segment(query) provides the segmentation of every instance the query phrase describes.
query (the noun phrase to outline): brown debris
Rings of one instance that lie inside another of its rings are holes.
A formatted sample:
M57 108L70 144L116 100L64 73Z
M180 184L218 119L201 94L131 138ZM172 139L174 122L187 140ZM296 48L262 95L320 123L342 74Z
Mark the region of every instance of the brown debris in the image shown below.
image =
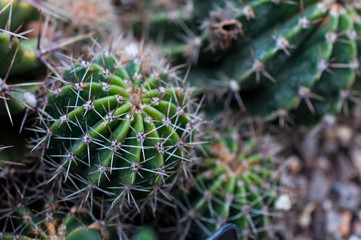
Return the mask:
M227 4L227 6L223 9L221 9L211 12L210 19L206 21L202 24L201 28L208 32L210 36L210 49L214 51L223 51L229 49L232 45L233 41L238 39L243 33L242 26L241 22L236 19L236 10L231 4Z

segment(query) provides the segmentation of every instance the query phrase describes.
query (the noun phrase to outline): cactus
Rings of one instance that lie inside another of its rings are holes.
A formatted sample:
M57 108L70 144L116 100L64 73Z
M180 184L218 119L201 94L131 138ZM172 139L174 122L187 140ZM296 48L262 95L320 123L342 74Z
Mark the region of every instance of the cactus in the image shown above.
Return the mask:
M69 28L74 32L83 33L94 31L99 32L110 32L119 34L118 29L114 26L115 20L115 11L112 5L110 0L103 1L97 0L80 0L76 1L72 0L62 0L58 1L54 0L48 0L40 2L38 6L41 10L54 17L60 20Z
M51 209L45 210L39 213L32 211L22 206L17 212L17 217L13 216L13 221L16 225L14 227L14 231L8 231L0 234L4 235L0 238L5 240L20 239L65 239L69 240L86 239L97 240L104 239L108 240L111 237L106 225L104 226L97 222L89 224L86 219L86 214L77 212L80 210L73 207L68 214L64 214L56 209Z
M77 61L71 69L66 71L62 80L64 86L49 94L46 118L52 123L47 129L47 144L49 148L46 152L49 161L57 169L52 175L61 175L63 171L65 181L70 178L72 183L77 182L77 188L82 189L72 195L82 191L98 190L114 198L113 203L124 202L138 206L138 200L155 196L174 181L180 168L186 168L188 159L187 152L192 144L192 136L195 130L193 124L196 120L191 112L192 104L187 88L180 85L172 86L172 76L167 69L161 67L150 74L141 69L147 63L142 63L139 57L132 57L127 60L113 55L107 56L103 54L94 57L90 62L84 61ZM83 189L80 185L81 181L86 183Z
M12 64L13 65L11 73L12 75L27 74L33 70L39 68L41 65L37 58L37 38L32 38L28 39L25 34L31 32L27 30L27 24L33 20L37 20L39 14L37 10L27 3L22 1L16 1L0 0L0 7L3 11L0 15L0 54L1 58L0 71L0 76L5 76L8 70L8 66ZM18 56L13 60L14 55Z
M237 226L240 239L248 239L253 237L257 239L262 239L271 237L272 231L272 220L276 215L273 208L274 201L278 194L279 188L279 180L275 173L275 163L272 155L265 153L257 152L258 143L252 140L242 141L236 132L227 130L222 133L215 134L217 140L214 140L204 147L208 155L203 157L193 168L194 178L189 180L179 191L180 200L178 205L183 217L180 218L180 222L184 227L181 231L181 240L190 237L193 239L204 239L226 223L233 223Z
M251 113L266 116L272 114L276 117L283 117L283 114L296 109L302 103L299 112L303 117L310 114L303 114L306 110L318 116L343 110L347 113L347 102L354 101L358 94L352 89L358 86L356 75L360 73L361 40L360 36L361 22L360 7L358 1L346 0L301 0L291 1L269 0L257 0L244 4L228 1L216 1L208 2L193 0L193 18L185 19L181 11L174 15L166 15L161 9L150 15L146 21L151 37L163 37L164 44L162 46L164 52L180 62L187 58L197 66L192 68L188 79L195 85L202 86L206 89L213 85L212 90L219 92L219 84L237 95L240 89L242 98Z
M133 240L156 240L158 239L154 231L151 227L143 226L141 226L136 230L134 236L130 239Z

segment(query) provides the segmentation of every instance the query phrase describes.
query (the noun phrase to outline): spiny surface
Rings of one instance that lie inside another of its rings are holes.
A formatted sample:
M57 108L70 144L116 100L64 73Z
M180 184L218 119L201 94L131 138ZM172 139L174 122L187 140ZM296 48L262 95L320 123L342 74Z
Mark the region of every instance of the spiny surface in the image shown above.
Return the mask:
M36 52L37 38L27 39L25 35L32 31L26 31L27 24L32 21L37 19L39 12L29 4L22 1L15 1L1 0L0 3L0 71L0 77L4 78L8 70L8 68L16 52L17 52L17 56L14 61L11 73L13 75L17 75L26 73L37 68L41 65L37 60Z
M182 239L189 237L197 238L203 238L210 235L219 228L226 223L233 223L237 226L240 239L263 239L272 236L273 229L271 220L277 215L273 208L274 201L280 191L278 178L275 172L275 163L272 155L260 152L257 152L257 142L250 140L242 142L239 135L234 132L229 132L217 135L219 140L214 140L204 148L208 154L193 169L195 177L189 181L179 193L182 200L179 205L179 209L183 212L183 216L179 222L183 225L185 229L181 234Z
M20 239L40 239L44 240L48 239L59 240L70 240L83 239L98 240L103 239L110 240L110 235L105 222L96 222L89 224L89 217L84 212L84 210L73 207L66 215L63 210L60 212L57 206L45 205L43 211L37 212L32 211L25 207L21 207L17 212L17 216L13 216L12 221L13 226L10 224L4 229L8 231L2 233L0 232L1 239L7 240ZM15 228L12 231L11 228Z
M191 102L188 90L183 86L178 85L172 86L173 76L166 68L161 68L149 74L142 71L140 57L124 62L113 56L106 56L102 54L90 62L84 61L76 62L70 70L66 71L61 81L64 86L49 94L47 112L51 125L45 129L48 139L46 156L50 164L55 169L54 178L58 175L62 175L65 181L70 180L79 190L74 192L69 198L76 196L83 192L90 192L96 189L113 198L115 204L117 201L137 204L138 200L151 196L156 198L158 193L172 184L181 168L186 168L188 159L186 154L193 144L192 140L195 129L193 125L197 120L191 112Z
M147 19L150 37L163 37L163 51L176 59L187 58L198 66L192 68L189 78L193 84L210 88L221 94L220 85L236 95L238 103L242 105L239 90L246 106L253 113L267 116L284 117L280 113L286 113L299 107L298 113L303 116L322 115L328 112L348 111L348 102L355 102L360 93L352 89L358 88L357 76L360 72L361 28L360 4L356 1L318 0L296 0L292 1L270 0L253 0L241 5L238 1L217 1L207 2L195 0L190 2L193 10L191 17L185 18L182 9L178 9L177 14L170 15L159 9Z

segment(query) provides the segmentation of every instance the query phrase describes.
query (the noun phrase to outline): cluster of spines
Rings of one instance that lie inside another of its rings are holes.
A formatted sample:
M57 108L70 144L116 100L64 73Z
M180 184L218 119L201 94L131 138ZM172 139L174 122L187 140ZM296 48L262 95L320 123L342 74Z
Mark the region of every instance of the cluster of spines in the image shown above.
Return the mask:
M38 83L28 81L24 81L24 79L14 78L14 76L23 75L39 67L40 63L37 61L36 50L36 39L28 39L25 35L31 31L18 32L24 29L23 25L33 19L37 16L37 11L28 4L24 2L4 1L0 1L0 53L1 57L0 72L0 92L1 100L4 104L0 105L1 112L8 115L11 123L13 123L12 115L24 112L24 108L33 109L37 103L35 96L31 93L37 88Z
M62 239L90 239L94 240L103 239L110 239L110 233L115 234L114 230L107 226L106 223L99 221L92 222L90 216L88 216L86 210L73 207L69 209L61 209L57 206L48 204L44 206L44 210L37 212L31 210L26 207L21 207L16 211L16 215L12 216L13 229L6 229L2 233L2 239Z
M258 144L255 140L241 141L240 136L235 132L229 132L220 136L219 140L215 140L205 147L206 151L209 155L203 157L192 169L195 177L190 179L180 190L178 203L180 211L184 213L179 221L183 226L181 237L183 239L193 236L202 237L209 236L216 230L226 223L233 223L237 226L240 239L248 239L254 237L261 239L272 236L272 232L275 231L272 226L274 218L276 218L278 214L273 205L280 191L279 178L275 173L276 165L273 155L257 152Z
M197 67L192 68L189 77L191 84L207 87L215 86L210 88L221 93L218 85L221 84L236 96L239 105L243 108L242 95L245 104L251 112L265 116L279 117L284 122L288 112L298 108L302 101L312 114L322 115L328 112L335 113L342 110L348 112L347 101L354 102L358 95L352 88L356 86L355 82L360 71L360 45L361 17L356 4L351 1L324 0L284 1L271 0L267 1L256 0L242 6L228 2L219 5L214 11L214 5L194 0L194 19L187 21L180 18L172 24L177 25L180 33L165 37L163 46L164 52L176 59L184 59L184 55L199 56L199 60L193 58L192 63L198 63ZM153 14L149 20L151 26L154 19L156 28L169 28L169 19L162 24L156 21L157 15ZM200 26L191 23L203 22ZM178 37L183 34L190 38ZM213 70L209 70L209 66L213 66ZM173 30L178 28L171 26Z
M187 168L188 156L188 150L195 144L192 140L195 129L194 124L199 120L192 113L192 105L187 87L180 85L172 86L172 80L167 72L161 71L148 75L142 71L141 64L137 58L126 62L119 62L117 57L101 55L94 58L92 62L82 61L74 64L71 70L66 71L62 80L64 86L49 94L45 118L51 124L46 126L46 145L50 147L46 152L46 160L55 170L52 180L58 176L63 176L63 180L73 183L78 190L66 198L78 197L81 192L90 192L96 189L113 198L113 204L118 202L132 204L138 208L138 200L150 196L156 197L166 189L171 187L180 169Z

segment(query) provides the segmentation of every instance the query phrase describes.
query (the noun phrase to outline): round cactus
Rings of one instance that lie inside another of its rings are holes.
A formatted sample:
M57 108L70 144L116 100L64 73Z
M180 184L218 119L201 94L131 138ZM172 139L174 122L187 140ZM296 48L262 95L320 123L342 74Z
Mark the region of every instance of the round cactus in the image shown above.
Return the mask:
M106 225L101 225L101 222L95 222L90 224L84 213L78 213L79 209L72 208L67 215L61 212L62 211L57 212L56 209L51 209L45 210L39 213L34 212L22 207L17 212L17 217L13 216L14 230L10 230L0 233L1 239L7 240L20 239L63 239L72 240L83 239L98 240L103 239L107 240L110 239L110 232L114 235L114 230L110 231Z
M236 93L237 99L240 103L239 90L246 107L253 113L268 117L271 113L275 117L284 118L284 113L297 109L304 117L314 115L320 116L326 113L334 113L342 110L347 113L347 102L354 101L359 94L353 88L357 88L360 70L361 38L361 18L359 1L347 0L297 0L293 1L271 0L257 0L242 4L229 1L218 1L206 2L197 0L193 2L192 18L184 18L180 11L177 15L167 15L161 10L149 15L145 23L153 37L159 37L159 33L164 33L164 43L162 47L165 53L176 59L192 58L190 60L198 65L191 70L188 79L194 84L220 92L220 85ZM312 114L302 114L307 111Z
M190 179L183 189L182 187L179 193L181 200L178 205L183 214L179 221L184 227L181 234L182 239L187 237L202 238L209 236L215 231L226 223L232 223L236 225L238 229L240 239L247 239L254 237L261 239L270 237L272 233L272 219L275 215L273 204L278 195L279 187L279 180L275 174L275 163L272 155L268 155L261 152L257 152L257 142L250 140L242 142L239 135L234 132L227 132L222 135L216 135L219 140L213 140L210 144L205 146L205 150L209 155L204 157L199 163L194 166L193 171L195 175L194 179Z
M61 81L65 85L49 94L46 118L54 122L47 128L48 148L46 155L50 164L55 167L56 171L53 175L63 175L66 182L69 178L81 190L74 192L73 196L82 191L97 190L114 198L114 203L121 202L133 203L138 207L137 201L150 196L157 197L158 193L169 187L182 167L186 167L187 153L192 144L192 136L195 130L194 125L195 119L191 113L192 104L187 88L179 85L173 86L173 75L165 68L160 68L151 73L142 71L143 65L138 57L124 61L114 55L101 54L90 61L77 61L71 69L65 72L64 77ZM83 182L84 186L79 185Z

